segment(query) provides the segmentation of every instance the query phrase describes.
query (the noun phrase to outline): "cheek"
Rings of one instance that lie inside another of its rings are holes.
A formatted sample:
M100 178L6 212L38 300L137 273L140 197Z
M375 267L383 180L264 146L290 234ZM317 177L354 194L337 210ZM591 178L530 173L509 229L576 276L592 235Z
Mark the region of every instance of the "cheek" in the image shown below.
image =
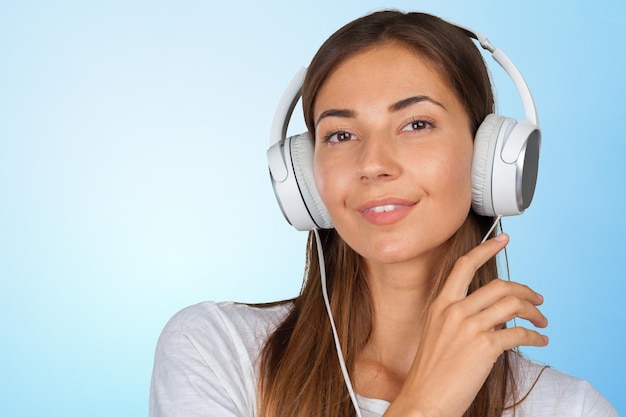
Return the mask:
M336 188L338 181L334 180L339 176L335 174L331 178L328 160L319 157L319 153L315 151L313 163L313 172L315 184L322 200L328 209L330 210L331 203L333 196L337 193L335 188Z
M322 201L334 223L341 222L339 218L344 214L350 192L354 187L354 168L350 168L350 164L341 158L333 158L326 154L324 156L314 155L313 172L315 184Z
M470 148L467 152L458 159L455 164L456 168L454 171L456 175L456 180L457 186L471 196L471 192L472 156L472 149Z
M471 205L472 190L471 183L471 171L473 147L469 141L470 145L453 149L446 153L447 157L441 161L432 173L433 176L438 179L438 184L437 188L441 190L448 190L447 199L449 204L459 205L463 207Z
M467 206L471 205L472 195L472 186L471 182L472 168L472 161L473 143L471 142L466 150L459 158L457 167L457 185L460 195L464 196L465 201L464 202Z

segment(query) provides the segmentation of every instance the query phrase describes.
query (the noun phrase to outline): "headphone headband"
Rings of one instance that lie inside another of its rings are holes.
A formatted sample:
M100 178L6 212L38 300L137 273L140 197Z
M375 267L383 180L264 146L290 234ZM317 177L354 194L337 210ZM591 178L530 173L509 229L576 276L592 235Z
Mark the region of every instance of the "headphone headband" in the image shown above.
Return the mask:
M279 102L273 121L270 133L270 147L268 151L268 159L270 172L273 180L281 182L285 180L287 176L287 161L279 153L274 152L270 155L271 150L276 148L271 146L285 140L289 121L296 105L301 96L301 90L304 79L306 75L306 67L302 67L295 75L288 85Z

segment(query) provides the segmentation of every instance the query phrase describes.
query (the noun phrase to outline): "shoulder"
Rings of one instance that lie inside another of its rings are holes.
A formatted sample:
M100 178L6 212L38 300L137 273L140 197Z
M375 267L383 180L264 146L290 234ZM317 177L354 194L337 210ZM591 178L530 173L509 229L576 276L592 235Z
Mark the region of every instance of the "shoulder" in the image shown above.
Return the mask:
M204 302L186 308L178 312L168 321L159 338L156 348L150 394L150 416L186 415L191 416L221 416L254 415L255 405L258 359L267 337L285 317L291 308L291 302L268 307L259 307L229 302L218 303Z
M207 301L185 308L174 315L165 326L162 333L162 338L172 333L184 333L190 337L199 338L210 336L211 341L215 341L216 336L222 336L226 339L241 339L247 341L263 339L284 319L290 308L291 303L286 302L267 307L249 305L231 302L211 302Z
M515 380L517 387L519 405L516 409L516 416L520 417L540 415L581 416L593 417L597 416L618 417L617 412L608 401L587 381L573 377L557 370L523 358L515 355L514 364Z
M259 307L230 302L203 302L184 309L175 314L168 322L162 332L157 345L157 350L166 350L165 355L179 355L185 352L180 345L192 346L197 357L208 363L223 362L227 358L248 356L250 362L254 363L268 336L273 330L284 319L292 303L284 303L269 307Z

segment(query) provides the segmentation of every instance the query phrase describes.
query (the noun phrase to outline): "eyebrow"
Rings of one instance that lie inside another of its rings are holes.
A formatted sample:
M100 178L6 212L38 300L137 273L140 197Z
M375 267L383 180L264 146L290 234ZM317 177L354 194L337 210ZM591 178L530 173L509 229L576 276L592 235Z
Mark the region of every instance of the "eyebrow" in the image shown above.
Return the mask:
M388 107L388 112L396 112L417 103L426 102L432 103L442 108L447 111L447 108L441 103L425 95L420 95L416 96L412 96L394 103ZM353 118L357 114L353 111L348 109L331 109L324 111L320 114L315 122L315 126L317 126L323 118L330 117Z
M401 110L414 104L419 103L426 101L434 104L442 108L447 111L447 108L441 103L435 100L428 96L424 95L420 95L418 96L413 96L399 101L389 106L388 110L391 112L395 112Z
M351 110L345 109L330 109L325 111L320 114L315 122L315 126L317 126L323 118L329 117L333 117L352 118L355 116L355 112Z

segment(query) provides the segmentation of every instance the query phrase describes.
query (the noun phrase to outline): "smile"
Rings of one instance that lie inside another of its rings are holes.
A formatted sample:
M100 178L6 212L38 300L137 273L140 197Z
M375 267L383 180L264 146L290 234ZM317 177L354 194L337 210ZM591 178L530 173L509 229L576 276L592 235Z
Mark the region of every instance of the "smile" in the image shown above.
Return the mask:
M361 206L358 210L361 214L364 220L374 225L381 226L386 226L398 222L408 215L416 205L418 202L401 199L391 198L386 201L372 201Z
M370 212L379 213L389 212L394 210L398 208L403 206L389 204L387 205L383 205L374 207L364 211L364 213Z

